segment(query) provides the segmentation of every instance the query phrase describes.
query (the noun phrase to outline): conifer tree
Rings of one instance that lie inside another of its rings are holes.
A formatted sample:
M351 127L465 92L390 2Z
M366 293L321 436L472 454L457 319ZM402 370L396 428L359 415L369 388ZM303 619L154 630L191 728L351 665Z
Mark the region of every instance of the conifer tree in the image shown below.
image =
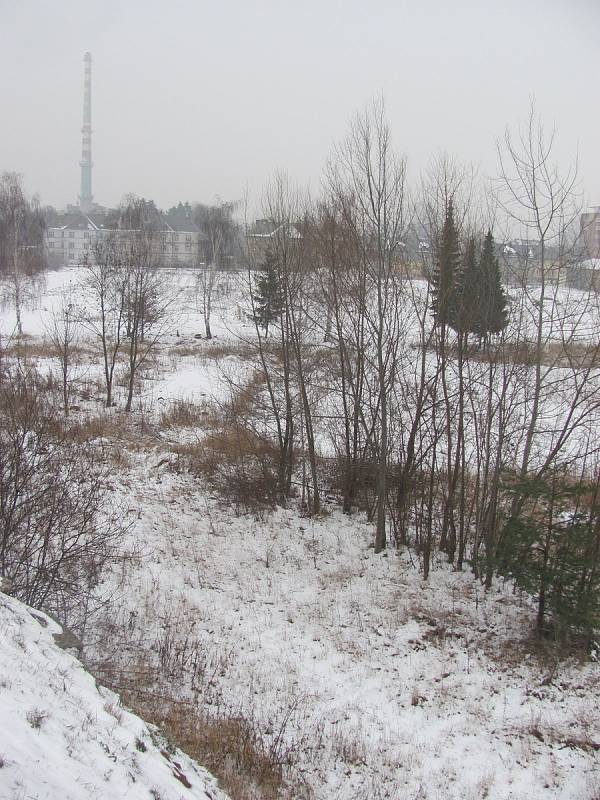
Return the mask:
M499 263L494 253L494 240L490 230L485 238L480 263L480 271L478 307L479 311L475 328L475 332L482 337L486 338L491 334L499 334L508 324L507 299L501 284Z
M462 267L455 280L455 286L456 306L451 315L450 324L458 333L465 334L476 332L479 304L480 269L477 261L475 239L471 238L468 242Z
M509 496L525 497L525 504L520 514L508 517L503 527L496 555L496 566L499 573L513 578L517 585L537 598L537 629L541 634L549 623L557 635L568 629L583 632L588 638L600 628L600 531L599 482L574 482L558 470L545 478L533 476L515 479L508 491Z
M437 261L432 280L433 288L433 298L432 305L437 325L443 326L456 324L457 305L456 288L456 278L461 266L461 257L458 239L458 234L454 220L452 200L448 206L437 257Z
M277 259L272 252L268 251L261 265L261 269L255 278L253 290L254 308L253 321L265 330L265 336L268 336L269 325L279 319L284 305Z

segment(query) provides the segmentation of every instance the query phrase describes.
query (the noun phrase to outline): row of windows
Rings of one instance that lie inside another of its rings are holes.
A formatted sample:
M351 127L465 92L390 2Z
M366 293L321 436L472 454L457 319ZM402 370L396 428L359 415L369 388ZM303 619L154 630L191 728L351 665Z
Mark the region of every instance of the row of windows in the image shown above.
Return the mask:
M56 233L52 230L48 230L47 234L49 238L54 238ZM68 238L75 238L75 231L68 231ZM90 232L83 232L83 239L90 239ZM57 238L65 238L65 232L61 231L59 236L57 233Z
M49 238L54 238L56 234L57 238L65 238L65 232L61 230L60 234L54 232L56 231L50 229L46 232ZM192 234L186 234L185 239L186 245L192 243ZM68 231L68 238L75 238L75 231ZM83 232L83 239L90 239L90 233L86 231L87 232ZM164 244L168 242L167 237L163 236L161 237ZM177 241L177 234L173 234L172 240L175 242Z
M169 247L167 243L162 243L162 251L165 252L168 250L170 250L174 252L178 252L181 248L175 244ZM185 247L185 251L189 251L193 248L191 242L186 242Z
M68 241L68 249L74 249L75 245L75 241ZM185 243L185 251L191 251L192 247L191 243ZM181 249L176 245L171 248L173 252L177 252ZM51 248L55 247L55 241L50 241L47 245ZM64 249L64 243L60 242L56 245L59 249ZM168 248L164 243L162 247L163 252L166 252Z

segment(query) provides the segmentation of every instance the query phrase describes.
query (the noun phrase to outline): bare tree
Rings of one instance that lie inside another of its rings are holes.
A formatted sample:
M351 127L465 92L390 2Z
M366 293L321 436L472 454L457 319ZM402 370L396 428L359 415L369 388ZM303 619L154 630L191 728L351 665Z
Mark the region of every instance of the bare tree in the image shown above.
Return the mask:
M128 275L124 267L123 257L116 235L98 238L92 248L91 256L86 267L86 276L84 280L84 289L89 303L79 311L83 327L93 334L100 342L102 353L106 395L105 405L109 409L113 404L113 387L115 370L121 345L126 335L127 323L127 285Z
M420 197L416 212L416 217L430 248L422 253L425 257L424 270L429 281L433 280L443 261L448 259L449 254L444 252L444 233L451 209L454 228L459 236L477 229L478 208L477 203L477 171L473 165L458 163L445 153L433 159L421 179ZM464 470L464 432L462 408L464 400L462 376L462 339L459 343L458 392L455 392L454 382L449 374L454 365L449 363L448 352L449 327L446 313L439 314L439 304L445 305L450 298L442 297L438 299L437 315L439 324L435 326L433 340L438 361L436 377L440 382L446 423L445 432L446 477L445 496L440 541L440 545L452 562L456 548L457 530L456 507L456 493L460 490L459 507L464 507L464 481L459 480ZM462 531L464 527L464 518L461 512L458 527ZM459 413L455 414L455 402L461 407ZM458 430L453 424L458 418ZM445 288L453 292L453 285ZM460 253L453 254L460 258Z
M204 318L206 339L212 339L212 333L210 324L211 318L213 293L216 282L216 271L224 266L232 256L238 231L233 215L235 210L235 203L219 203L213 206L197 204L194 209L194 219L203 234L207 237L208 245L208 263L198 277L198 288L202 301L202 310ZM199 260L203 254L198 253Z
M118 211L118 223L127 226L98 238L91 251L85 284L90 302L91 313L82 312L84 326L99 338L102 347L107 407L113 406L113 387L115 370L120 350L126 349L128 366L125 411L131 411L136 378L142 365L146 362L162 335L176 326L174 313L177 288L160 269L160 214L152 202L128 195Z
M399 267L399 243L402 239L406 220L405 161L396 157L392 149L389 129L386 122L383 101L375 101L371 108L356 118L345 141L338 148L332 174L335 185L346 187L345 191L352 199L353 219L349 220L360 248L360 255L366 278L368 295L365 318L369 338L374 344L372 367L375 393L371 404L373 423L369 436L377 432L372 442L377 465L375 551L379 552L386 547L386 521L389 414L390 393L396 376L401 278Z
M337 361L334 387L336 396L332 411L340 407L342 422L341 434L334 426L333 440L336 451L343 465L343 510L349 514L357 504L357 496L364 465L365 443L369 426L364 417L366 402L366 336L367 281L360 249L353 225L352 198L345 193L345 188L330 175L331 185L327 198L318 207L313 232L314 244L319 271L318 287L325 307L324 315L325 321L324 340L334 345Z
M526 125L518 134L516 143L508 130L502 145L498 145L500 176L498 183L498 200L509 221L525 232L525 239L534 238L539 251L537 271L539 290L530 291L528 281L523 284L523 296L534 327L534 371L532 391L527 413L527 430L522 449L520 471L523 475L528 471L538 423L545 376L543 350L551 325L552 317L558 307L555 301L556 288L567 264L568 230L579 217L579 208L576 201L577 167L575 163L563 176L552 162L555 131L547 136L532 104Z
M126 274L123 284L126 288L125 304L128 327L126 343L128 359L127 396L124 411L131 412L136 377L140 368L148 359L162 336L176 327L175 304L177 292L157 265L157 237L154 231L137 231L124 241L123 269Z
M19 336L23 334L22 319L22 308L28 297L31 276L42 269L45 263L44 259L43 236L45 225L36 197L31 202L27 199L23 190L21 176L16 173L4 172L0 179L0 277L4 283L15 309L17 332Z
M295 356L293 326L291 311L290 275L295 271L295 263L299 256L298 241L293 234L295 215L299 208L297 194L290 188L286 175L278 175L266 189L263 204L266 215L272 220L277 233L270 242L282 298L277 320L273 320L272 327L277 329L268 348L256 309L252 278L249 271L248 280L252 310L251 318L254 319L259 360L268 395L269 412L272 416L278 447L278 484L280 501L285 502L291 488L293 471L296 428L296 401L294 387L294 362Z
M102 570L110 559L116 556L118 541L123 532L119 509L111 507L105 479L105 470L92 448L73 444L55 416L41 389L35 374L15 373L0 384L0 575L9 579L18 598L31 605L52 612L71 627L83 628L90 609L90 598L98 584Z
M63 298L61 305L53 314L52 319L46 330L46 334L52 349L53 353L59 362L61 373L63 408L66 416L69 412L69 398L70 376L75 348L80 332L80 313L71 298Z

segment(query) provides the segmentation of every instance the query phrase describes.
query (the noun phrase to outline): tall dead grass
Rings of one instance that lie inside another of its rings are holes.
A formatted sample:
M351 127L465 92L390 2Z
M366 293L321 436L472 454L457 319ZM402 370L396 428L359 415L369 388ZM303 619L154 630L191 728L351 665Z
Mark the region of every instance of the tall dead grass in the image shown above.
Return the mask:
M234 423L226 427L221 427L208 433L199 443L176 445L172 448L178 457L177 469L183 469L204 478L226 499L233 503L237 513L247 510L266 506L273 507L277 501L277 491L276 468L278 452L276 447L272 442L239 424Z
M148 722L157 726L170 745L182 750L217 777L221 786L233 800L279 800L306 797L303 786L290 794L284 775L293 755L293 751L281 745L277 738L273 744L268 742L256 721L227 709L214 696L210 705L202 704L204 695L199 691L196 701L184 701L176 697L185 681L186 673L183 662L177 664L173 673L165 672L163 668L169 666L161 655L158 663L151 663L142 653L127 666L106 662L99 666L97 674L102 683L119 693L125 705ZM186 646L178 645L178 656L185 660L194 649ZM202 673L205 664L200 667L199 680L210 682L210 676ZM289 718L284 716L284 726Z
M159 425L161 429L178 428L192 428L201 427L207 420L209 413L206 404L202 403L198 404L188 399L177 399L166 409L162 411L159 417Z

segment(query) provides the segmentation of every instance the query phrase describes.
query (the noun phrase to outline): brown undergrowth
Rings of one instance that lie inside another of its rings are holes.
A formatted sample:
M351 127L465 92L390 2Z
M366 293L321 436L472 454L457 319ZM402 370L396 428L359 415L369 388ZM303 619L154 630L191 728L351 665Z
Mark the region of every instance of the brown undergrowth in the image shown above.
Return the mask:
M182 750L217 777L223 790L234 800L279 800L283 786L282 766L273 759L250 722L241 717L209 716L191 703L179 702L167 697L154 697L130 690L123 693L124 702L136 713L159 727L161 731L172 744Z
M207 421L209 414L206 404L199 404L187 399L177 399L166 409L160 413L159 422L160 429L179 428L193 428L202 427Z
M210 704L203 701L204 694L201 690L193 700L183 701L175 695L186 681L189 656L196 651L186 636L184 643L174 640L169 633L169 647L164 640L158 644L158 663L152 663L146 656L138 654L130 663L120 664L108 659L96 665L95 672L100 682L118 693L126 706L149 723L156 726L172 747L181 749L218 778L220 785L232 800L278 800L307 797L301 785L290 796L283 772L288 767L291 754L278 738L270 744L264 737L257 722L225 708L218 698L218 693L210 694ZM190 669L193 675L210 690L211 676L205 673L207 666L203 653L199 662ZM222 658L216 662L223 668Z

